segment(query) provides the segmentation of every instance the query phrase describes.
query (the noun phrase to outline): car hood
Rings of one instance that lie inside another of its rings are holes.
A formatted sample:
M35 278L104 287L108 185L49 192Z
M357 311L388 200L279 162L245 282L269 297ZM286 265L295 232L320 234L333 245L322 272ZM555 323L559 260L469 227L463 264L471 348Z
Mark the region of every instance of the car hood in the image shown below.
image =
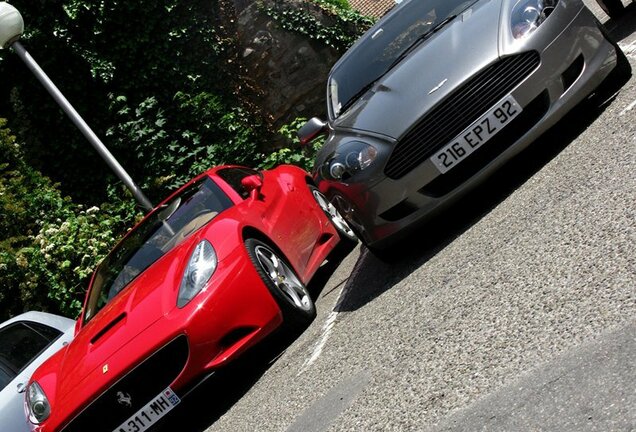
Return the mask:
M57 384L58 401L62 403L79 388L85 387L84 380L105 376L101 381L106 384L113 378L123 373L131 365L121 364L120 351L125 350L129 344L139 342L135 339L145 330L176 308L176 301L185 263L189 254L193 241L189 239L169 252L142 273L79 331L74 340L67 348L61 362L58 376L61 378ZM92 381L90 387L94 387L96 383ZM117 361L110 361L116 357Z
M347 111L335 120L331 125L336 131L340 129L372 132L396 139L403 135L419 118L444 98L469 77L497 59L499 55L498 43L499 39L501 9L503 0L483 0L476 3L428 40L424 42L399 64L377 82L375 86Z

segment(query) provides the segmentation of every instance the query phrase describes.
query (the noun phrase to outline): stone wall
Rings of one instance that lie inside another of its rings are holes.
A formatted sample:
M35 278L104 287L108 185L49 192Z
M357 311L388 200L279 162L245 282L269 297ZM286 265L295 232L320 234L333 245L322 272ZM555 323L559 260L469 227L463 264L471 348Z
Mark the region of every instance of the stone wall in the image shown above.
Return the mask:
M281 29L277 23L264 12L263 5L286 3L309 10L322 20L330 20L321 9L301 0L263 0L260 6L251 0L234 0L237 17L237 27L239 42L239 55L246 78L256 90L254 104L264 110L264 115L275 129L299 116L306 117L319 116L324 118L326 109L326 78L331 67L341 54L319 42L313 41L295 32Z

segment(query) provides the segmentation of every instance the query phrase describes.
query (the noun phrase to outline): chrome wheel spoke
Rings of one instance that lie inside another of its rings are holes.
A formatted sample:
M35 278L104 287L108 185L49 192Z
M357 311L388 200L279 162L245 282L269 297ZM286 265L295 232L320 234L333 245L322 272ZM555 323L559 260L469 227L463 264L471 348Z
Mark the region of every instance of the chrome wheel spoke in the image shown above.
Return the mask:
M349 236L355 236L354 232L353 232L345 218L344 218L333 204L329 203L329 213L334 224L343 231Z
M283 291L291 300L296 306L300 308L305 308L303 300L296 289L292 284L286 283L282 283L280 287Z
M294 307L304 310L310 310L312 303L307 290L303 283L299 280L294 271L270 249L264 246L259 245L254 249L258 261L263 269L267 274L273 284L281 293Z
M326 198L323 194L316 190L314 190L313 193L314 196L319 205L323 210L324 211L329 212L329 204Z
M277 283L279 274L279 261L276 256L272 254L267 250L261 247L256 247L256 253L257 257L263 268L268 274L274 283Z
M319 191L314 189L312 191L314 197L321 208L327 215L333 224L344 234L348 237L352 239L357 238L354 232L351 228L346 220L334 205Z
M287 292L297 306L306 310L308 303L309 295L304 285L300 281L295 274L285 263L281 263L282 274L284 278L283 285L284 285L283 289Z

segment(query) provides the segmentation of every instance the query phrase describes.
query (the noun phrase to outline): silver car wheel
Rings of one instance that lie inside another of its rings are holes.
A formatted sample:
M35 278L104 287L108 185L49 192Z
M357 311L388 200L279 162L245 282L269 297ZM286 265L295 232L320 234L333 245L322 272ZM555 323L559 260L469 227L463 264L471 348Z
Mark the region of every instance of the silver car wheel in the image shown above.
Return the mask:
M276 287L284 296L287 301L296 308L305 311L310 311L313 304L306 287L298 278L293 270L269 248L258 244L254 249L257 260L267 275Z
M357 240L357 237L355 233L351 228L346 220L340 213L336 207L317 189L312 189L313 196L321 208L327 215L338 230L342 234L349 240Z

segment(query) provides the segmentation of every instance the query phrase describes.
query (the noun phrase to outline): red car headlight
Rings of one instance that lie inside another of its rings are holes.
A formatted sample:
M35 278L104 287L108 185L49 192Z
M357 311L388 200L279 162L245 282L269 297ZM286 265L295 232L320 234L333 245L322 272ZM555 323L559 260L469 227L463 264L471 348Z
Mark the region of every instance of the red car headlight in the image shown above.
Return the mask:
M195 248L192 253L184 273L178 295L177 306L181 308L188 304L206 285L217 267L218 261L216 253L211 244L206 240L202 240Z

